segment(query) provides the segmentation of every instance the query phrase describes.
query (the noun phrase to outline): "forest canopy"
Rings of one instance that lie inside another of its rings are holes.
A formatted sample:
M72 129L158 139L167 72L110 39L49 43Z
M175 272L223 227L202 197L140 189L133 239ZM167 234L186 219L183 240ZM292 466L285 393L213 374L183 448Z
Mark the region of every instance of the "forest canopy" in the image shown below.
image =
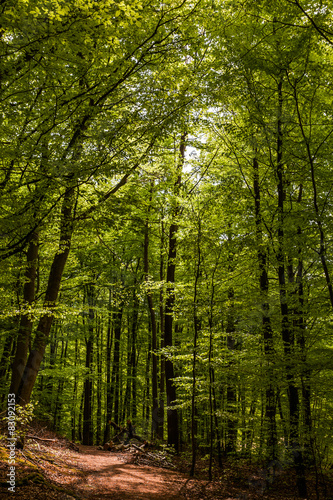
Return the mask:
M306 0L265 1L179 0L158 1L4 0L0 2L0 98L1 102L0 169L0 259L1 273L0 366L2 410L6 409L8 393L15 394L17 404L37 403L34 414L56 431L84 444L102 444L110 438L110 421L120 425L131 419L140 435L173 446L176 452L192 447L192 475L200 449L219 460L233 456L294 463L300 496L306 497L305 468L314 464L332 465L333 397L331 371L333 367L332 152L333 142L332 89L333 25L331 4Z

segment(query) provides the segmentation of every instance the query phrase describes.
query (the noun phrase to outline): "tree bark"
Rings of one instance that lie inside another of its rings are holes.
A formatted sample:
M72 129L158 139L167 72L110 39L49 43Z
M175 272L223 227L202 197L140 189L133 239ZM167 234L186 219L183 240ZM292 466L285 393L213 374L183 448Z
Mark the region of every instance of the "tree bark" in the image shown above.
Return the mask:
M65 266L70 250L71 239L73 228L74 187L68 187L64 196L61 217L60 237L58 250L55 255L51 266L44 303L44 308L47 312L42 315L38 324L33 346L29 356L19 384L18 395L18 403L25 406L30 400L31 394L39 371L40 365L44 355L46 344L50 331L54 317L54 310L58 296L62 277Z
M160 374L159 395L158 422L158 435L161 440L165 439L164 438L164 411L165 383L165 361L164 356L160 356ZM160 325L160 348L163 349L164 345L164 309L163 290L161 286L159 301ZM160 252L160 281L163 282L164 278L164 233L163 210L162 206L161 223L161 229Z
M114 414L114 419L115 423L119 424L120 410L120 349L120 345L122 329L123 302L118 307L118 309L114 315L114 348L113 357L112 374L111 383L113 392Z
M97 373L96 396L96 444L103 444L102 421L103 394L102 387L102 372L103 368L102 363L103 341L103 327L101 319L98 315L97 317L96 326L97 334L96 357Z
M77 421L76 418L76 409L78 405L77 398L78 400L78 378L76 370L77 370L79 356L78 355L78 340L76 337L75 342L75 359L74 363L75 371L74 379L73 394L72 399L71 422L71 438L74 443L76 440Z
M176 235L178 230L178 226L176 219L180 211L179 203L176 200L173 216L173 220L170 225L169 232L169 247L167 265L167 275L166 279L168 288L166 292L164 318L164 348L173 347L173 316L175 300L175 294L174 290L177 248L177 244ZM174 446L176 453L179 453L179 427L177 410L174 406L176 398L176 388L173 381L174 377L174 366L171 357L165 358L165 378L168 410L167 411L168 444ZM181 137L180 146L180 158L177 175L174 187L174 193L177 197L179 193L181 182L181 172L185 157L186 139L187 134L184 133Z
M31 307L35 300L35 284L37 271L38 247L39 233L35 230L30 241L27 253L27 264L25 274L25 281L23 289L23 309L20 318L20 324L17 339L15 355L12 365L12 375L9 393L17 393L22 375L26 364L29 346L33 325L32 312L27 311L24 309Z
M92 410L92 393L93 387L92 372L94 341L94 328L95 312L94 308L95 304L95 294L94 283L85 286L86 290L86 295L89 308L88 319L88 330L86 338L86 358L85 362L86 374L84 381L84 390L83 388L84 396L83 419L83 438L82 443L85 445L93 445L93 433Z
M266 361L267 384L265 398L265 418L268 430L266 447L267 449L267 458L270 460L275 460L277 455L277 440L276 417L276 400L273 382L274 377L273 370L273 360L274 354L273 337L273 333L269 311L270 308L268 300L269 283L267 265L267 253L263 241L262 227L261 196L259 170L258 160L255 157L253 161L254 181L253 186L254 192L256 233L257 247L257 253L259 272L259 282L262 322L263 342Z
M285 262L284 208L285 192L285 188L283 168L283 140L282 129L283 95L282 93L283 83L282 77L278 83L278 110L277 133L277 157L276 170L278 182L277 188L278 194L278 248L277 252L278 270L278 277L281 315L281 330L284 347L285 364L288 393L291 449L293 457L297 479L297 487L300 498L306 498L307 494L307 489L304 466L303 457L299 441L299 396L298 389L295 383L292 365L292 352L294 340L288 302Z
M201 225L199 219L199 224L197 242L197 263L195 273L195 275L193 305L193 322L194 328L193 349L192 372L192 387L191 410L191 432L192 454L192 459L190 473L190 477L194 476L196 460L197 442L196 402L196 370L198 333L201 327L198 315L198 286L201 269L201 251L200 247L201 239Z
M231 377L227 374L226 395L226 405L227 413L225 449L226 456L227 455L236 453L237 445L237 393L236 389L237 377L233 374ZM226 316L226 338L227 348L230 353L231 359L228 363L228 365L231 369L234 364L233 354L236 349L235 330L235 320L234 303L235 295L233 287L229 285L228 292L228 306ZM228 273L232 273L234 269L233 259L234 255L231 249L228 250ZM232 244L232 239L231 235L228 235L228 246ZM229 222L229 228L232 226Z
M157 356L156 352L157 348L157 326L155 310L153 300L152 291L149 286L149 218L151 207L152 198L154 183L152 180L149 195L149 201L147 217L146 217L144 229L144 268L145 280L147 284L147 299L151 325L151 334L152 362L152 424L151 435L152 441L158 433L158 377Z

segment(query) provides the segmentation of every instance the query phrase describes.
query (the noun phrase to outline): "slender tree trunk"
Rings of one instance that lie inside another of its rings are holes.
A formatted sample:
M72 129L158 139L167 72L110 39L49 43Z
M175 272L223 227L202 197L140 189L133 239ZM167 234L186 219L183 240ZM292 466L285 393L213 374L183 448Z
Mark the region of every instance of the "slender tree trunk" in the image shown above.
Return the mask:
M148 333L149 331L148 344L146 361L145 382L146 380L145 395L143 399L143 418L146 432L149 433L149 422L151 413L150 400L150 391L151 369L151 363L152 343L151 339L152 335L151 328L151 324L149 321Z
M193 349L192 372L192 387L191 410L191 432L192 454L192 459L190 472L190 476L193 477L194 475L196 461L197 441L196 403L196 372L197 350L198 334L201 327L197 309L198 307L198 286L201 270L201 250L200 246L201 240L201 225L199 220L197 243L197 263L195 271L194 293L193 300L193 322L194 328Z
M119 399L120 395L120 346L122 327L123 303L121 303L118 308L118 309L114 315L114 348L113 357L112 376L111 383L113 390L114 414L114 422L119 425L120 409L120 403Z
M307 155L310 167L311 179L313 195L313 204L315 212L320 241L319 246L319 253L326 281L331 306L333 309L333 286L330 272L328 267L327 258L327 250L326 237L322 220L322 216L318 201L318 192L315 171L315 165L314 161L315 157L312 153L310 143L310 137L308 137L303 122L297 91L297 87L295 83L294 90L294 96L299 123L301 131L306 147ZM308 457L312 455L313 460L315 463L315 457L312 433L311 412L310 395L311 393L309 384L310 374L306 369L302 374L302 385L303 405L305 414L304 421L307 436L305 442L305 452ZM302 278L298 277L299 287L299 302L302 311L304 300L304 296ZM305 344L304 325L303 323L300 342L302 353L303 363L305 363ZM302 193L302 184L300 187L298 203L301 201ZM302 266L303 272L303 264L299 261L298 267ZM301 234L301 229L299 226L298 233Z
M84 382L84 398L83 421L83 445L93 445L93 433L92 410L93 372L92 366L93 362L94 331L95 327L95 312L94 308L95 304L95 291L94 284L86 285L86 294L89 307L88 326L88 334L86 338L86 362L85 360L86 376Z
M262 229L261 196L258 160L255 157L253 161L254 181L255 217L256 228L257 252L259 272L259 283L262 319L262 326L264 350L266 364L265 368L267 379L267 383L265 396L265 418L267 425L267 458L270 460L275 460L277 455L276 405L275 392L273 382L274 378L273 367L274 352L273 339L273 332L270 318L268 297L269 285L267 265L267 253L263 241Z
M86 372L86 377L84 383L84 396L83 419L83 425L82 444L87 445L93 445L92 420L92 366L93 346L93 342L91 338L87 338L86 341L86 358L85 362Z
M31 394L39 371L40 365L44 355L46 344L50 331L54 317L53 311L55 307L59 292L61 280L70 249L71 238L73 230L74 187L71 187L66 190L64 197L61 216L61 224L59 246L58 250L55 255L51 266L44 303L44 308L47 312L42 315L39 321L32 349L30 353L22 376L19 384L18 395L18 403L24 405L30 401Z
M63 403L63 396L64 380L65 379L61 378L56 385L55 389L56 391L55 398L55 402L53 412L53 430L57 432L61 429L61 419ZM61 367L64 367L67 354L68 341L64 342L62 339L62 345L60 358L59 363Z
M226 445L225 450L227 455L232 454L236 452L237 438L237 403L236 380L231 381L230 376L227 378L229 378L226 389L227 418L226 437ZM227 346L229 351L234 351L235 349L234 328L233 311L229 309L228 314L226 333L227 333ZM232 288L228 291L229 300L233 300L234 296Z
M74 381L73 392L72 403L71 426L71 438L74 443L76 440L77 421L76 418L76 410L78 402L77 403L78 395L78 379L76 370L77 370L79 358L78 351L78 340L76 337L75 342L75 359L74 363L75 369Z
M227 375L226 395L227 415L226 440L225 451L227 455L235 453L237 448L237 394L236 387L237 377ZM234 290L231 285L228 290L228 301L229 303L227 311L226 326L226 332L227 348L232 357L236 348L235 333ZM228 258L228 272L231 274L234 269L233 262L233 255L230 250ZM227 364L231 367L234 365L234 361L231 357L231 361ZM228 243L231 243L231 237L228 237Z
M138 316L138 307L139 307L137 294L134 299L136 300L135 305L136 308L135 313L135 317L133 318L131 336L131 356L130 360L131 372L131 411L130 411L132 419L135 420L137 413L137 348L137 332L138 324L137 326Z
M112 336L113 332L112 327L112 319L111 304L112 294L111 289L109 289L108 306L108 315L107 338L106 361L106 423L104 433L104 443L108 442L110 438L110 427L109 422L112 418L112 396L111 373L111 360L112 340Z
M102 444L102 407L104 402L102 392L102 357L103 335L103 327L101 321L101 317L97 316L96 326L97 332L97 343L96 347L97 353L96 357L97 373L96 399L96 444Z
M333 285L327 261L327 248L326 239L321 212L318 202L318 191L315 170L315 162L314 164L315 157L312 153L310 144L310 140L307 136L303 123L296 85L294 87L294 96L300 129L305 143L310 168L312 188L313 192L313 205L315 212L317 225L319 233L319 253L326 281L331 306L333 309Z
M164 438L164 406L165 384L165 361L164 356L160 356L160 394L159 398L158 419L158 436L162 441ZM161 287L159 301L160 323L160 348L163 349L164 345L165 328L164 327L164 301L163 290ZM164 278L164 232L163 211L162 207L161 233L160 250L160 281L163 282Z
M212 328L210 323L209 347L209 430L209 451L210 449L209 458L209 464L208 475L209 481L212 481L213 475L212 476L213 458L213 444L214 446L213 431L214 420L213 413L213 396L212 389L213 389L212 385L213 381L212 364Z
M212 366L211 368L211 372L212 392L212 400L214 416L215 433L216 437L217 444L218 462L219 468L223 468L222 455L221 436L217 414L218 410L216 394L215 387L215 372Z
M155 311L153 300L152 291L148 285L149 281L149 218L150 214L154 182L152 181L150 189L148 211L144 229L144 272L147 285L147 298L149 313L150 315L151 327L152 359L152 423L151 436L153 440L158 432L158 377L157 356L156 352L157 348L157 327Z
M174 290L177 248L176 236L178 229L178 225L175 221L179 214L180 208L177 201L173 215L173 219L169 229L169 247L167 265L167 275L166 279L168 288L166 292L164 324L164 346L167 348L173 346L173 316L175 300L175 294ZM174 406L176 399L176 388L173 381L175 375L173 361L169 357L165 359L165 376L167 400L168 409L167 412L168 436L168 444L174 446L176 453L179 453L179 432L178 415L177 410ZM174 188L176 197L179 193L181 182L181 171L185 156L186 140L186 134L181 135L180 150L180 161L178 167L177 177Z
M169 248L167 272L167 283L169 288L166 292L164 330L164 347L168 348L173 345L173 315L175 296L173 285L175 280L175 271L176 243L175 236L178 228L176 224L172 223L170 227L169 238ZM169 358L165 358L165 376L167 400L168 409L167 412L168 436L168 444L175 447L176 453L179 449L178 420L177 408L173 408L174 402L176 399L176 389L173 382L174 376L174 370L173 361Z
M278 181L278 249L277 253L279 290L280 300L282 336L284 347L286 374L288 393L290 428L290 436L291 446L297 478L298 493L301 498L306 498L307 492L303 457L299 441L299 396L298 389L295 383L292 364L292 354L294 338L288 303L285 262L284 208L285 192L282 149L283 145L282 126L283 98L282 94L283 82L282 77L278 84L278 111L277 134L277 170L276 170Z
M79 415L79 439L81 443L83 440L83 417L84 399L84 391L82 391L80 404Z
M124 422L128 419L131 419L131 404L132 406L131 397L131 383L132 385L131 376L132 367L131 364L132 336L132 330L134 317L135 313L133 312L132 321L128 320L127 335L127 350L126 355L127 359L126 368L126 384L124 396L124 401L122 415L122 422ZM135 294L135 289L132 293Z

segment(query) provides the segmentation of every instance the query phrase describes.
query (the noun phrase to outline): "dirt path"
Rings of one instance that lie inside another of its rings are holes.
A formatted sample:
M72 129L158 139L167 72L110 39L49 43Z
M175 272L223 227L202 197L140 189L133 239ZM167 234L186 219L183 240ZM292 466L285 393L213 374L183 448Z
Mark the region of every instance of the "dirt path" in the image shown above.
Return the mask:
M74 480L71 485L75 492L88 499L137 500L175 500L186 498L185 490L188 478L178 473L165 469L148 466L142 466L126 463L126 457L121 455L97 450L93 447L81 446L79 453L72 452L66 461L83 472L82 476Z

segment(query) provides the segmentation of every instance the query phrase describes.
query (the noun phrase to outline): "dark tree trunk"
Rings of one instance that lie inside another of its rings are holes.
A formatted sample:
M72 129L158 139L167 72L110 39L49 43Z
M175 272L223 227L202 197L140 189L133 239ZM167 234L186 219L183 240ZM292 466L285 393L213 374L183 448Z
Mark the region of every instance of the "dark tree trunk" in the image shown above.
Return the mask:
M114 346L113 359L112 374L111 383L113 392L114 414L114 422L119 425L120 397L120 345L122 328L122 324L123 304L119 304L119 308L114 315Z
M208 475L211 482L212 478L213 454L214 439L214 435L216 436L218 455L218 464L221 469L222 467L222 455L220 435L217 416L217 408L215 392L215 376L212 363L213 345L213 323L214 313L213 308L215 291L214 278L217 267L216 263L212 276L210 300L210 310L208 322L209 322L209 361L208 365L209 373L209 399L210 421L210 454Z
M158 419L158 436L162 441L164 438L164 414L165 380L165 363L164 356L160 356L160 382L159 386L160 394L159 398ZM164 337L165 333L164 324L164 309L163 290L161 287L159 301L160 323L160 348L163 349L164 345ZM161 223L161 230L160 253L160 281L163 282L164 278L164 228L163 217ZM162 209L162 218L163 216L163 207Z
M78 364L79 357L78 354L78 339L75 339L75 368L74 383L73 390L72 405L71 426L72 427L71 432L71 438L74 443L76 440L76 432L77 428L76 411L77 406L78 388L78 379L76 371Z
M173 286L175 278L176 241L175 236L178 228L176 224L172 223L170 227L169 236L169 249L167 271L167 280L168 288L166 291L164 328L164 347L171 347L173 344L173 315L175 296ZM174 402L176 399L176 389L173 382L174 376L174 369L173 362L170 358L166 358L164 362L165 364L165 378L168 410L167 410L168 444L175 447L177 453L179 449L178 420L177 408L173 408Z
M137 295L135 293L135 306L134 315L132 323L131 338L131 353L130 362L131 372L130 370L131 376L131 406L130 411L132 419L135 420L137 413L137 356L136 345L137 339L138 317L138 307L139 307Z
M198 315L198 286L201 270L201 251L200 247L201 241L201 225L199 220L198 234L197 239L197 263L195 271L194 293L193 302L193 324L194 328L193 347L192 374L192 387L191 410L191 433L192 455L192 459L190 472L190 476L193 477L195 470L197 446L197 439L196 404L196 371L198 333L201 327Z
M53 430L57 432L60 430L61 424L61 414L63 403L63 396L64 380L65 379L61 378L56 385L55 389L56 391L55 397L55 401L53 413ZM65 366L67 353L68 341L62 341L62 346L60 358L60 366Z
M19 384L18 395L18 403L24 405L30 401L31 394L39 371L40 365L44 355L46 344L50 331L54 317L53 309L55 307L59 292L61 280L70 249L71 238L73 230L74 187L70 187L65 193L62 208L60 237L58 250L55 255L51 266L43 309L48 311L42 315L39 321L32 349L30 353L22 376Z
M96 398L96 444L101 445L103 440L102 433L102 407L103 403L102 390L102 363L103 337L103 327L101 322L101 318L97 317L96 327L97 329L97 351L96 355L97 375Z
M259 282L262 322L263 341L266 365L267 384L265 394L265 418L267 425L267 456L268 460L275 460L277 452L276 406L276 400L273 382L274 378L273 369L274 352L273 341L273 333L269 310L270 309L268 299L269 284L267 266L267 253L263 241L262 229L261 196L258 160L255 157L253 161L254 179L255 217L256 229L257 252L259 271Z
M306 130L307 126L304 126L301 114L300 104L297 93L297 88L295 85L294 90L294 96L300 129L305 143L310 168L313 197L313 205L316 217L316 222L319 233L319 253L326 281L331 306L333 309L333 285L327 261L327 241L322 220L322 211L320 208L318 201L318 193L317 182L315 172L315 155L311 150L310 139L307 135Z
M236 452L237 436L237 422L236 418L237 410L237 403L236 380L232 380L228 377L226 392L227 414L228 412L226 434L226 444L225 451L227 455L232 454ZM227 314L227 324L226 328L227 340L227 347L231 352L235 350L235 345L234 330L235 332L233 306L234 296L234 292L231 287L228 292L228 296L230 304Z
M93 372L92 367L93 363L93 359L95 319L95 312L94 308L95 304L95 289L94 284L86 285L86 295L89 307L88 326L88 333L86 339L86 361L85 359L86 376L84 382L84 397L83 420L83 439L82 443L85 445L93 445L93 433L92 410L92 397L93 383L92 376Z
M83 418L82 444L87 445L93 445L92 420L92 389L91 370L93 351L93 343L92 339L86 339L86 354L85 365L87 372L86 377L84 383L84 389L83 391L84 395Z
M133 420L133 390L132 392L133 384L132 376L136 376L135 370L136 356L136 338L138 326L139 308L139 300L137 294L137 281L135 277L134 281L133 292L133 312L128 326L127 347L127 368L126 385L123 409L123 421L127 419ZM135 273L137 274L139 266L139 262Z
M164 346L167 348L173 346L173 316L175 300L175 294L174 290L177 248L177 243L176 236L178 229L178 224L173 221L170 225L169 232L169 247L167 265L167 277L166 275L167 286L165 303L164 328ZM173 381L175 376L174 371L174 367L172 359L166 357L165 362L165 378L168 410L167 411L168 444L174 446L176 453L179 453L179 430L177 409L174 407L176 399L176 388ZM181 135L180 150L180 159L177 176L174 188L174 193L177 197L179 193L181 182L181 174L182 166L184 161L186 144L186 134ZM173 215L174 219L179 215L180 209L178 202L176 202Z
M20 324L17 338L15 355L12 365L12 377L9 392L17 394L22 375L26 364L30 339L33 326L33 321L31 313L24 310L26 308L31 307L35 300L35 284L37 271L38 247L39 233L35 231L32 236L27 253L27 264L25 274L25 281L23 289L23 308L20 318Z
M285 187L283 169L283 157L282 150L283 144L282 125L283 97L282 93L283 83L282 78L278 84L278 111L277 134L277 166L276 170L278 182L277 188L278 192L278 249L277 253L278 269L278 276L281 314L281 330L284 347L286 376L287 381L288 393L290 428L290 443L296 471L298 492L301 498L306 498L307 494L307 490L303 457L299 441L299 396L298 389L295 382L292 364L294 337L288 303L285 262L284 208L285 192Z
M227 455L235 453L237 448L237 428L238 424L236 414L237 416L237 393L236 389L237 377L228 375L227 377L226 394L227 419L225 451ZM230 368L234 365L233 354L236 348L235 331L235 318L234 305L235 295L233 287L231 285L228 290L228 304L226 323L226 334L227 348L230 352L231 356L231 360L228 364ZM234 256L231 248L228 257L228 271L230 275L234 270L233 258ZM232 241L231 236L228 236L228 245L231 245ZM231 224L229 224L230 229Z
M156 352L157 350L157 325L152 293L151 289L148 286L147 291L147 299L151 325L152 370L152 425L151 434L152 440L158 433L158 379L157 356ZM150 190L148 211L144 229L144 273L146 282L149 283L149 218L151 207L154 181L152 181Z
M151 344L151 324L149 321L149 329L148 344L146 361L145 382L145 396L143 399L143 417L144 425L148 435L149 430L150 410L150 391L151 369L151 349L152 351Z
M104 443L108 442L110 438L110 426L108 422L112 419L112 396L111 373L111 360L112 340L112 336L113 332L112 327L112 319L111 304L112 294L111 289L109 289L108 310L107 340L106 359L106 423L104 433Z

